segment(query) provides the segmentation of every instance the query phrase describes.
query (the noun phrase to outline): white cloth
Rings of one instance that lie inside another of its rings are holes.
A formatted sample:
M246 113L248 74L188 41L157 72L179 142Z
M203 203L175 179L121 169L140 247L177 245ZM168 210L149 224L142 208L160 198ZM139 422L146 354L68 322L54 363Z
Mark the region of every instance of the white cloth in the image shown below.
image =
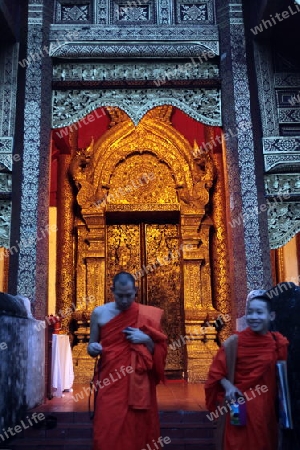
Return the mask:
M72 358L72 354L68 335L63 335L53 334L52 339L52 354L51 383L54 396L62 397L62 392L67 389L71 389L74 379L73 363Z

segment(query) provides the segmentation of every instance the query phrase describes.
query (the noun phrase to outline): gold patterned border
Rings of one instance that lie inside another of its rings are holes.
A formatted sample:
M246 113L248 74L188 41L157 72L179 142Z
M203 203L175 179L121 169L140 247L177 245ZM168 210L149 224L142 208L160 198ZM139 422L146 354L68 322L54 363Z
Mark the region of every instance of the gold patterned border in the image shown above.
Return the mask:
M178 204L160 204L154 203L152 204L107 204L106 209L106 211L110 212L115 211L179 211L180 209L180 205Z

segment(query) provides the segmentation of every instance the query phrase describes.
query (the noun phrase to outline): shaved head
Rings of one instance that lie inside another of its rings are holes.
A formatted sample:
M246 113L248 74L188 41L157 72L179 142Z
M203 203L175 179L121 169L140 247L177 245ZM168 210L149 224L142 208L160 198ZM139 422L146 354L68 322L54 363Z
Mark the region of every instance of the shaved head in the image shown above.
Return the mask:
M113 287L114 289L117 282L121 284L121 285L125 285L129 282L131 282L134 288L135 286L135 278L128 272L122 271L124 272L120 272L114 276L113 281Z
M253 300L258 300L263 301L266 305L267 308L269 312L271 312L275 309L273 309L271 300L270 296L266 293L264 294L259 295L254 295L253 297L248 300L248 306L250 305Z

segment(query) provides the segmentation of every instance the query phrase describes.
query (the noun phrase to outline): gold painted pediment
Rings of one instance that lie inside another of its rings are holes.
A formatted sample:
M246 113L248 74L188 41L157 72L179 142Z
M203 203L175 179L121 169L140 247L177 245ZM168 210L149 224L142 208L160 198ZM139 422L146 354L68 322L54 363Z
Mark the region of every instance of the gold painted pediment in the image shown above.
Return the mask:
M205 206L209 200L209 190L212 185L214 176L212 159L207 151L197 152L197 159L193 155L194 149L190 144L171 124L172 106L161 106L153 109L145 115L136 127L132 121L125 113L118 108L110 108L111 126L109 130L95 142L92 141L87 149L80 150L71 163L70 172L78 190L77 201L82 210L86 212L90 211L103 210L109 205L136 205L140 204L155 205L179 205L188 213L204 213Z

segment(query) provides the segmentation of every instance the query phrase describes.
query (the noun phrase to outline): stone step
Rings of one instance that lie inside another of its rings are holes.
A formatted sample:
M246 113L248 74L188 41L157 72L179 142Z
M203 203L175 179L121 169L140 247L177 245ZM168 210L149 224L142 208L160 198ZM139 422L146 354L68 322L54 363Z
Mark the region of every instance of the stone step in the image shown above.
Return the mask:
M19 439L17 443L12 443L5 447L5 450L46 450L92 450L92 439L58 439L47 438L43 439ZM215 450L215 447L211 440L199 439L171 439L170 443L164 446L166 450ZM150 450L155 450L154 443ZM123 450L132 450L130 448Z
M50 414L45 411L45 415L49 420L49 416L57 417L57 423L55 428L49 429L45 426L38 428L31 427L18 434L18 438L12 440L5 445L5 441L0 445L0 449L13 450L36 450L40 449L47 450L92 450L92 422L89 418L88 413L68 412L54 412ZM161 436L170 438L171 442L165 445L166 450L203 450L215 450L213 443L213 434L215 426L207 419L205 411L201 412L183 411L160 411L161 432ZM153 450L157 450L155 448L153 443ZM132 450L129 448L123 450Z
M92 450L92 439L60 439L46 438L44 439L20 439L15 443L11 443L7 450L62 450Z

